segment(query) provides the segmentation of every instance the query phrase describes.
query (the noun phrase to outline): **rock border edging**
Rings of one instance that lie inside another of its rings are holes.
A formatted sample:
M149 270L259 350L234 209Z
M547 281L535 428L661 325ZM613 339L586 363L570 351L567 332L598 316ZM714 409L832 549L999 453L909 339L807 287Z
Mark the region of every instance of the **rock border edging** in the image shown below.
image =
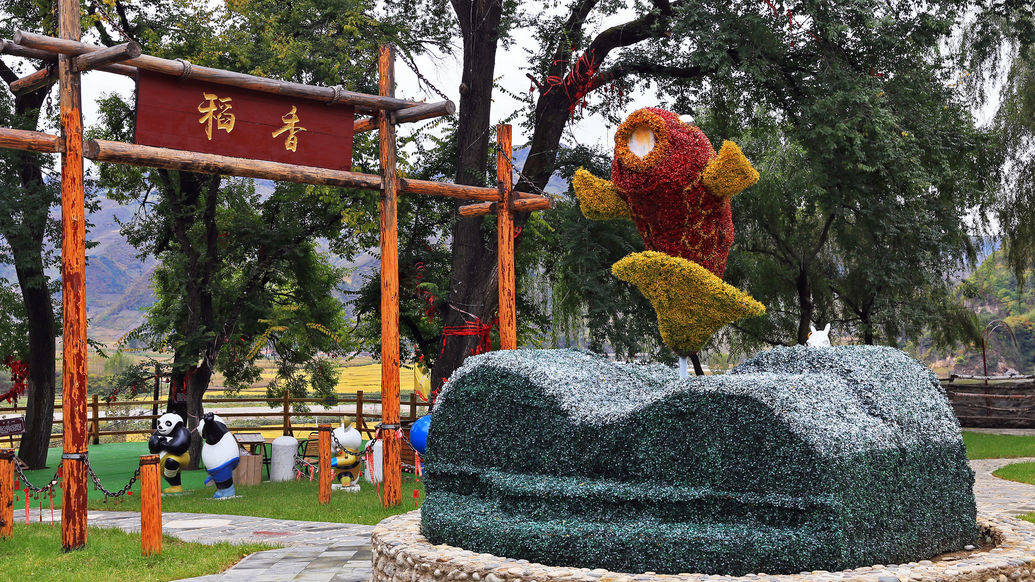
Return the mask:
M836 572L819 571L777 575L758 573L739 577L701 574L624 574L598 569L555 567L478 553L446 545L432 545L420 532L420 512L412 511L383 520L374 530L372 537L373 582L435 582L449 580L464 580L492 582L701 582L763 580L767 582L832 582L836 581L873 582L937 581L942 582L1035 582L1035 524L1011 517L979 512L978 521L984 538L991 537L997 545L989 550L977 551L959 560L931 561L927 560L899 565L874 565Z

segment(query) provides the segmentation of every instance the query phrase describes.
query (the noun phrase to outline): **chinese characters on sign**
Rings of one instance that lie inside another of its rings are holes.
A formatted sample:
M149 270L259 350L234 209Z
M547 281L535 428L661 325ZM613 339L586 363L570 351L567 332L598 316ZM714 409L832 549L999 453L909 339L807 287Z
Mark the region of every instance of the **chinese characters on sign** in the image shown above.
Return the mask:
M354 112L354 107L338 104L332 105L303 98L284 96L215 84L181 80L175 77L140 70L137 84L136 143L156 147L341 170L351 170Z
M286 132L289 132L284 145L285 149L290 151L295 152L298 144L298 138L295 133L302 131L308 131L303 127L295 127L300 120L297 114L295 106L292 106L290 112L281 118L285 125L271 134L275 138Z
M199 123L205 125L205 133L209 141L212 139L213 121L216 122L217 129L226 131L228 133L233 131L236 120L235 114L229 112L232 108L232 98L226 97L221 98L214 94L208 93L203 93L204 102L198 106L198 112L205 114L199 119Z

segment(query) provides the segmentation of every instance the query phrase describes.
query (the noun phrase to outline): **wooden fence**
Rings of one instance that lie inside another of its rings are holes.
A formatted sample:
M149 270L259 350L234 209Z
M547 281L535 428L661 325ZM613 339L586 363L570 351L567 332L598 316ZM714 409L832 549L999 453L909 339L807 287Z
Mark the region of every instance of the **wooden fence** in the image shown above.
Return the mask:
M954 375L941 381L956 415L964 428L1035 428L1035 376L976 376Z
M281 406L267 411L237 411L220 405L251 404L270 408L271 399L258 397L242 398L207 398L202 401L204 409L220 408L218 415L231 424L232 432L279 431L286 435L293 435L296 430L306 436L311 432L315 432L319 424L350 419L354 421L357 429L368 439L372 436L381 417L381 411L371 411L364 407L381 404L380 395L373 398L365 396L362 390L354 394L339 395L331 406L354 407L354 411L331 411L321 410L328 400L316 398L291 398L287 395L279 399L273 399ZM89 405L88 425L93 444L98 444L102 436L132 435L137 434L150 435L157 419L166 406L166 400L152 400L106 401L95 395ZM429 404L419 399L416 393L410 393L409 398L400 403L402 424L408 425L427 412ZM140 421L151 420L149 427L143 428L106 430L104 424L123 421ZM277 418L281 423L269 425L237 425L233 420L239 418ZM0 407L0 416L25 414L25 407ZM51 440L60 440L63 436L59 429L63 420L55 418L55 428ZM109 414L112 408L131 408L129 414ZM295 404L310 404L311 411L295 410ZM311 424L294 422L296 418L307 418L317 420ZM151 409L151 414L133 413L132 408ZM14 436L9 438L12 445L18 437Z

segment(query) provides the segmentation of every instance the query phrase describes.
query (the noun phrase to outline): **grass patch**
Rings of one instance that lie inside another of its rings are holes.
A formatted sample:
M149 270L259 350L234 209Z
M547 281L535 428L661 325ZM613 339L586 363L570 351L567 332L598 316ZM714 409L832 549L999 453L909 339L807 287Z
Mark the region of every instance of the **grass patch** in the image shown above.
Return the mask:
M963 435L969 459L1007 458L1028 457L1035 457L1035 437L984 433L980 432L964 431Z
M86 549L66 553L61 550L60 528L46 524L27 525L15 523L13 540L0 541L0 571L6 581L34 581L39 580L77 582L88 580L101 580L115 582L165 581L216 573L225 570L249 554L274 547L263 544L234 545L221 543L210 546L184 542L168 536L164 537L162 554L143 558L140 547L140 536L113 529L90 527L88 531Z
M993 472L993 475L1002 479L1029 484L1035 484L1035 463L1029 462L1008 465L1000 468Z
M163 496L162 511L243 515L284 519L352 523L372 525L387 517L413 509L413 492L416 488L422 501L424 497L423 484L415 482L411 476L404 474L402 489L403 503L391 509L384 509L373 485L363 481L359 493L332 492L332 501L326 506L319 506L316 501L317 483L306 480L277 483L264 482L258 486L237 487L238 498L227 500L212 500L213 486L203 486L207 471L183 471L182 480L186 492L181 495ZM93 446L89 449L90 461L103 484L110 490L118 490L126 483L138 466L140 455L147 454L147 443L113 443ZM104 494L88 486L88 508L98 510L140 511L139 482L132 490L134 495L125 497L118 503L104 502ZM52 476L60 460L60 449L50 448L48 456L49 469L26 472L30 480L36 486L44 485ZM56 509L61 506L61 494L57 491L54 500Z

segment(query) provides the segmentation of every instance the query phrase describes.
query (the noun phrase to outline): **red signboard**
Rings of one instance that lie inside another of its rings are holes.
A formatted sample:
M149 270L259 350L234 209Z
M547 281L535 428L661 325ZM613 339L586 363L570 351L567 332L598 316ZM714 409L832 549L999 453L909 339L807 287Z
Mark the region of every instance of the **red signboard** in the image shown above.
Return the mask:
M0 437L6 436L19 435L23 434L25 430L24 417L12 417L0 419Z
M301 98L286 97L216 84L180 80L175 77L140 70L137 85L136 144L342 170L351 170L354 108L346 105L332 105Z

